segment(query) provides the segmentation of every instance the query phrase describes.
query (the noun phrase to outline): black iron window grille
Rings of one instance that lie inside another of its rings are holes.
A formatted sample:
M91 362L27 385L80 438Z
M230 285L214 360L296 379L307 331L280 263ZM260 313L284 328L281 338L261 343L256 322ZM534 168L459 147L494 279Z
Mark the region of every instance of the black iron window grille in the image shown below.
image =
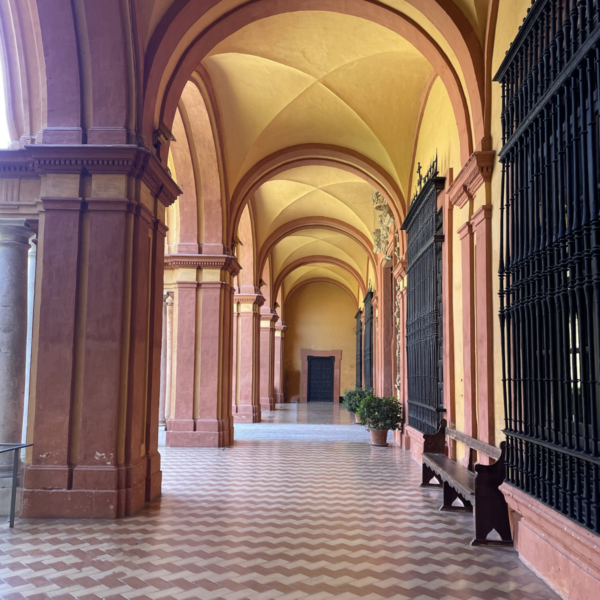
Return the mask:
M368 290L364 300L364 312L365 316L364 329L364 383L365 389L373 389L373 308L372 304L373 292Z
M502 167L500 278L500 315L505 418L507 442L506 481L596 533L600 533L600 243L599 164L600 4L599 0L539 0L535 1L495 78L502 86L503 151L499 154Z
M355 316L356 322L356 365L355 388L362 388L362 337L363 339L362 323L361 319L362 315L362 311L359 310Z
M443 239L439 234L442 214L437 212L437 198L439 191L443 189L445 178L438 177L436 158L425 177L419 177L419 190L412 201L402 229L407 231L408 240L407 255L407 305L406 328L408 409L410 426L424 433L431 434L437 432L443 411L443 376L441 367L442 327L441 248Z

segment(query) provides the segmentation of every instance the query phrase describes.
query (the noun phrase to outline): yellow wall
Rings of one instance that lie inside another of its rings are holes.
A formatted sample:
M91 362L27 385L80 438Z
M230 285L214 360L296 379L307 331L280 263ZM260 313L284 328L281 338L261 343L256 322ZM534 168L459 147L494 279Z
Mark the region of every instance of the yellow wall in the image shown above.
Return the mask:
M500 230L501 176L501 166L497 158L492 178L491 189L493 209L492 218L492 273L494 328L494 390L496 430L496 444L498 445L504 438L502 431L504 424L503 387L502 383L500 329L498 316L499 308L499 280L496 274L499 263ZM529 3L518 0L503 0L499 3L498 24L494 47L492 66L492 76L496 73L527 12ZM501 85L497 83L492 83L492 129L493 149L498 153L502 147L501 111L502 103Z
M428 97L420 128L414 164L415 172L420 161L424 176L432 161L438 154L438 170L442 176L446 174L449 168L453 168L455 175L461 171L460 152L460 143L457 125L450 99L442 80L438 77L434 82ZM414 171L410 197L412 198L418 178Z
M292 295L286 302L286 322L288 328L285 334L284 358L285 386L287 400L294 400L300 395L301 373L301 349L324 350L342 350L340 382L340 395L345 389L355 386L355 335L354 331L356 308L348 294L335 285L324 283L307 284Z

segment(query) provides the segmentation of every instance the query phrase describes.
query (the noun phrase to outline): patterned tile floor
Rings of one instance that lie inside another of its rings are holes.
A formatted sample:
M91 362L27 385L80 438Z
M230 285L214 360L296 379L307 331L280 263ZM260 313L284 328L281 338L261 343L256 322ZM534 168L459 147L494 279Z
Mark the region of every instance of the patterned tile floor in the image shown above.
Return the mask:
M438 512L440 491L419 489L419 467L398 447L374 448L363 442L325 441L327 428L341 426L318 423L302 426L314 430L317 441L264 439L252 440L241 432L234 446L226 449L163 449L163 498L134 517L114 522L68 521L18 521L14 531L0 525L0 597L7 600L55 598L160 599L244 600L348 599L478 599L543 600L559 598L520 562L511 549L471 548L472 517ZM265 425L272 428L293 426L291 414L283 411L276 419L289 422ZM318 410L331 411L322 407L308 407L311 419L319 422ZM344 426L349 436L355 436L360 426Z

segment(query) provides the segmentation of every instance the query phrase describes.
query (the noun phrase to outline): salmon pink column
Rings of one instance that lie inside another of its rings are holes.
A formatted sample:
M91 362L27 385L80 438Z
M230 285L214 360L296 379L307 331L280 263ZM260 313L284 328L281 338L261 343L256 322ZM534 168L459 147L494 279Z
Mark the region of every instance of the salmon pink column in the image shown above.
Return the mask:
M171 415L167 422L166 442L168 446L227 446L233 442L232 389L233 346L233 279L240 269L235 257L228 255L185 255L178 254L167 257L166 263L168 267L178 269L175 297L176 305L173 358L174 366L175 391Z
M179 190L152 154L136 147L39 147L29 149L41 180L39 239L32 351L28 438L33 444L24 477L23 517L113 518L133 514L161 492L160 456L158 452L158 416L162 314L164 215L166 206L174 201Z
M275 312L265 312L260 314L260 402L262 410L275 410L274 385L274 361L275 339L275 324L279 317Z
M287 326L284 322L275 326L275 348L274 371L274 394L276 403L285 403L284 382L284 339Z
M473 226L477 251L476 272L476 322L477 344L478 418L478 429L481 440L491 445L495 445L494 384L493 357L493 309L492 270L492 238L491 226L492 206L484 205L473 215L471 222ZM485 464L489 464L490 458L480 453L479 461Z
M464 384L464 433L477 439L476 379L475 335L475 310L473 293L474 279L474 256L472 226L469 221L457 230L461 241L462 287L463 338ZM468 467L471 450L467 447L465 456L463 460L463 465Z
M236 311L235 315L237 331L233 334L237 344L234 350L236 371L234 379L235 383L233 410L234 421L256 423L261 421L260 386L260 308L264 303L264 297L259 294L241 294L234 296Z
M196 279L196 273L195 268L192 272L193 281L176 281L174 295L174 325L176 340L175 382L175 393L176 401L173 412L167 422L168 440L172 438L172 432L193 432L195 428L195 421L194 398L195 394L196 324L196 310L198 290L198 283ZM180 269L177 273L181 276L190 269Z

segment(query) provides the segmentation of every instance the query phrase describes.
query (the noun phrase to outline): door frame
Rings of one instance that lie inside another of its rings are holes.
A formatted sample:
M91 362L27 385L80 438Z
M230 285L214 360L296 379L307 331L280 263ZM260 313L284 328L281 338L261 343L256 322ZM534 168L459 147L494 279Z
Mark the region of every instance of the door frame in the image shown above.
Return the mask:
M300 403L307 403L308 399L308 356L319 357L327 357L331 356L335 357L334 366L333 404L339 403L340 389L340 374L342 355L342 350L319 351L307 349L301 349L301 360L302 364L301 379L301 386Z

